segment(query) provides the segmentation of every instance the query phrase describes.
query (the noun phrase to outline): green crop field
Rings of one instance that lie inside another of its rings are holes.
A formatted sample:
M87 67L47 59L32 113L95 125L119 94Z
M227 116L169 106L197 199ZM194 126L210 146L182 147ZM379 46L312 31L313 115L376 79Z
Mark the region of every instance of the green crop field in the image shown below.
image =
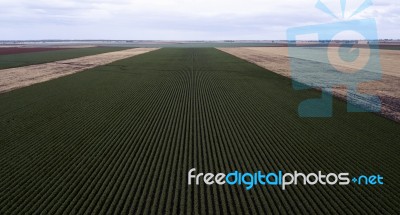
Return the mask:
M212 48L180 49L165 48L79 73L17 90L0 95L0 214L83 214L202 213L257 214L283 213L298 214L359 213L394 214L399 213L400 203L400 168L400 125L377 115L369 113L347 113L345 103L334 99L334 116L330 118L298 118L297 105L305 99L320 96L320 92L314 90L294 91L290 80L252 64ZM346 172L353 174L380 174L385 176L385 185L381 186L328 186L290 186L285 190L272 186L256 186L249 191L243 186L188 185L187 172L195 167L198 172L267 171Z
M115 51L123 50L128 48L106 47L93 47L89 48L79 48L60 50L40 52L24 53L18 54L0 55L0 69L4 69L25 66L39 64L68 59L81 57L98 54Z

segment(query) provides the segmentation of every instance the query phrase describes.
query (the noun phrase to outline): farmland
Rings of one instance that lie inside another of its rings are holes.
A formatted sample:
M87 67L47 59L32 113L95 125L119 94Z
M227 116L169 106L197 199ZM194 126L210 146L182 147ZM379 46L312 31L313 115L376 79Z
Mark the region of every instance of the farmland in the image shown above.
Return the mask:
M28 86L50 80L82 71L102 65L106 65L115 61L131 57L151 51L157 50L153 48L136 48L134 49L130 49L88 56L59 61L56 61L48 63L7 69L1 70L2 77L0 80L0 93Z
M25 48L26 53L10 54L6 53L13 53L9 50L17 50L22 49L20 48L0 48L0 53L2 49L7 49L8 51L3 54L5 55L0 55L0 69L4 69L32 65L37 64L41 64L56 61L69 59L98 54L109 52L123 50L127 48L105 47L93 47L89 48L85 48L61 49L41 48L47 50L45 51L43 50L39 52L31 52L34 50L26 50Z
M326 67L327 63L322 60L320 56L324 55L323 49L306 47L299 48L300 52L303 56L294 58L288 57L288 48L284 47L271 47L267 48L255 47L241 47L239 48L219 48L223 51L258 65L264 68L286 77L292 78L291 76L290 59L295 59L297 63L303 65L302 74L307 77L306 84L317 86L325 85L329 82L320 77L312 75ZM400 56L400 52L397 50L382 49L378 52L380 56L380 62L382 69L382 76L380 80L365 82L361 82L358 86L358 91L365 94L378 95L382 103L382 110L380 114L390 119L400 122L400 74L398 70L400 63L398 60ZM348 89L344 86L334 86L334 95L341 99L346 100ZM339 67L341 71L352 70L353 68L343 66L343 63L336 61L331 61L332 65ZM364 97L359 97L357 102L361 104L374 105L369 99ZM359 58L368 59L369 55L362 54ZM328 51L332 53L338 50L333 48ZM371 74L377 72L372 70L366 71ZM335 78L329 81L336 81Z
M317 90L293 91L290 79L213 48L165 48L91 69L83 72L8 92L0 95L0 214L30 214L37 213L60 214L81 214L204 213L254 214L289 213L319 214L338 213L358 213L395 214L399 212L400 200L399 174L400 128L399 124L374 114L366 113L347 113L345 102L334 99L334 116L330 118L299 118L297 114L298 104L305 99L321 96ZM277 187L256 187L248 192L243 186L188 186L186 175L192 167L204 172L255 171L275 171L279 170L311 172L320 170L327 172L348 172L352 174L380 174L385 176L385 186L306 186L298 185L284 191ZM51 60L62 58L54 53L72 50L53 51ZM28 63L50 60L42 56ZM27 63L20 58L14 66ZM10 66L0 59L0 67Z
M0 55L18 54L25 53L32 53L37 52L52 51L63 50L66 48L29 48L11 47L0 47Z

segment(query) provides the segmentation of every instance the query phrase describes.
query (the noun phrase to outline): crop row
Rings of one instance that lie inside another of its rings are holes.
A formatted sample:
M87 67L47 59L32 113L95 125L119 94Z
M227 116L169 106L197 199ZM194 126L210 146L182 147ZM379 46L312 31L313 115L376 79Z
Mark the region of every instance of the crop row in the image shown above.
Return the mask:
M292 90L290 80L214 49L163 49L69 76L0 95L0 132L0 182L0 214L29 214L42 212L52 214L133 214L222 213L229 214L258 213L263 214L284 212L289 213L396 213L400 203L398 181L399 125L376 115L347 113L345 103L335 100L334 105L335 116L327 119L304 119L297 116L297 104L306 98L315 97L320 94L313 90L302 92ZM346 172L353 174L381 174L385 176L385 186L291 186L283 192L279 187L256 186L248 192L244 186L187 185L187 173L193 167L200 172L261 171Z

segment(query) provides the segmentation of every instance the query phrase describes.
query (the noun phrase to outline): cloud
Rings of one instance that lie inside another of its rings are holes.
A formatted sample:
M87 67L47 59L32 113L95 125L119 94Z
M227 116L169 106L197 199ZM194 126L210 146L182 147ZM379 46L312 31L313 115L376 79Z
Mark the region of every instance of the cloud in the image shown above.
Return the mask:
M288 27L334 22L339 21L320 11L314 7L317 1L303 0L294 1L288 0L273 1L257 0L116 0L60 0L56 1L44 0L6 0L0 0L0 29L2 33L0 39L43 39L47 38L58 39L176 39L286 39L285 32ZM394 25L399 22L398 7L394 7L398 0L383 0L354 18L376 17L380 26L379 30L382 37L392 37Z

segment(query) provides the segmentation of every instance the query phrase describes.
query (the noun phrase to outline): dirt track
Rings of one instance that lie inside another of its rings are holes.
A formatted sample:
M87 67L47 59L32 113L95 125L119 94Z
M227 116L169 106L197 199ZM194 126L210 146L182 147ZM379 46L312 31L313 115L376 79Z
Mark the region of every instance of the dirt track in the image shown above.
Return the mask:
M362 83L358 87L358 91L361 93L370 94L379 96L382 102L382 109L381 113L385 116L394 120L400 123L400 73L397 68L400 68L400 51L394 50L380 50L380 57L383 73L382 80ZM281 75L291 78L290 62L289 60L287 47L245 47L241 48L220 48L219 50L223 51L267 69ZM346 99L347 95L347 89L341 85L334 88L334 94L341 99ZM318 59L314 59L308 55L303 56L299 60L310 62L317 62ZM341 68L342 71L350 70L353 68L341 66L340 62L333 61L331 63ZM359 98L361 104L367 104L370 102L363 98ZM318 62L318 63L322 64L327 62ZM318 82L318 80L313 80L314 82ZM330 50L335 52L335 49Z
M120 60L156 50L156 48L137 48L120 51L101 54L66 60L36 65L8 69L0 70L1 77L0 80L0 93L1 93L28 86L75 73L99 66L108 64Z

